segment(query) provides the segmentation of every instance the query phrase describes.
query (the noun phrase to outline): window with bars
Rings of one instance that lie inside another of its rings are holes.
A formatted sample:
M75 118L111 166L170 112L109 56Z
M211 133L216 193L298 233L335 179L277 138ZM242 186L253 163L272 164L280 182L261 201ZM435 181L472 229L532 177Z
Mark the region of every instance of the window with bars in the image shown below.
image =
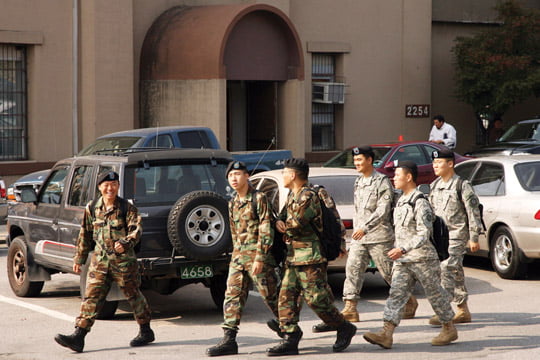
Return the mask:
M322 151L335 149L335 104L326 104L312 102L312 151ZM312 82L335 82L335 56L331 54L320 54L314 53L312 56Z
M11 160L23 160L27 159L26 139L27 109L26 55L26 48L22 46L3 44L0 43L0 161Z

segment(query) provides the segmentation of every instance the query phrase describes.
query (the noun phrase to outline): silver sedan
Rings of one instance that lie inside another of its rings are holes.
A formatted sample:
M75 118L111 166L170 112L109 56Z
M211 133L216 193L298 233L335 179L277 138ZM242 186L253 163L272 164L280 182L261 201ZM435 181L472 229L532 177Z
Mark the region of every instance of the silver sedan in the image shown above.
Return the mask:
M540 258L540 155L515 155L513 156L497 156L472 159L456 165L456 171L461 177L470 181L483 207L483 219L487 230L485 235L480 237L480 251L471 255L489 257L495 270L501 278L516 279L525 275L528 263L535 259Z

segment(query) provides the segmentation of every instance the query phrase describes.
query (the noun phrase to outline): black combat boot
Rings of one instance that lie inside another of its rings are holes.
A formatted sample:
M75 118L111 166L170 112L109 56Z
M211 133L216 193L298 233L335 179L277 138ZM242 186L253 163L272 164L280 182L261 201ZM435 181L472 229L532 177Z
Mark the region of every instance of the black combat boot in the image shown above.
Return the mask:
M338 327L337 332L337 336L335 344L333 346L333 352L340 352L346 349L350 345L351 341L357 330L356 326L349 322L350 321L346 321Z
M337 330L337 327L329 325L323 322L318 324L317 324L312 327L312 332L315 333L328 332Z
M134 347L147 345L155 340L155 336L153 331L150 327L149 323L145 324L141 324L140 326L140 330L137 336L131 340L130 345L130 346Z
M214 356L231 355L238 354L238 345L236 339L237 331L232 329L224 329L224 336L222 340L215 346L211 347L206 350L206 354L209 356Z
M294 355L298 355L298 345L301 338L303 334L301 330L293 333L284 333L283 341L282 341L277 345L273 347L267 349L266 352L267 356L277 356Z
M280 326L279 321L275 319L272 319L267 321L267 326L272 330L281 338L285 337L284 336L284 333L280 330Z
M58 334L54 338L57 343L74 351L79 353L83 351L84 345L84 339L89 330L87 330L76 326L74 333L70 335L66 335Z

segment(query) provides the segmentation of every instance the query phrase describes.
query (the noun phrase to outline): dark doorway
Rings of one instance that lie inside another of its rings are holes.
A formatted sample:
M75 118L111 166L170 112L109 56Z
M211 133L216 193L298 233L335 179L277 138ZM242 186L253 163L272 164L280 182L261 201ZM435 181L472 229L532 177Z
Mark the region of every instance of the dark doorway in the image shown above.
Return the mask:
M272 139L276 137L277 131L277 83L274 81L244 81L240 80L234 81L227 81L227 122L228 126L227 131L227 146L230 151L257 150L261 150L269 148L272 143ZM274 143L271 148L276 148Z

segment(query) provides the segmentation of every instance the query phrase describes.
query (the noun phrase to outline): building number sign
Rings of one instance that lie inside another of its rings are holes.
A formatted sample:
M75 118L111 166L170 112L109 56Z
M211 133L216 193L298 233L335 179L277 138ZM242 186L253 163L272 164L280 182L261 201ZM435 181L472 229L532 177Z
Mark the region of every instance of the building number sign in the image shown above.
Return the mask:
M409 104L411 105L406 105L405 113L405 117L410 118L425 118L430 116L430 105L428 104Z

